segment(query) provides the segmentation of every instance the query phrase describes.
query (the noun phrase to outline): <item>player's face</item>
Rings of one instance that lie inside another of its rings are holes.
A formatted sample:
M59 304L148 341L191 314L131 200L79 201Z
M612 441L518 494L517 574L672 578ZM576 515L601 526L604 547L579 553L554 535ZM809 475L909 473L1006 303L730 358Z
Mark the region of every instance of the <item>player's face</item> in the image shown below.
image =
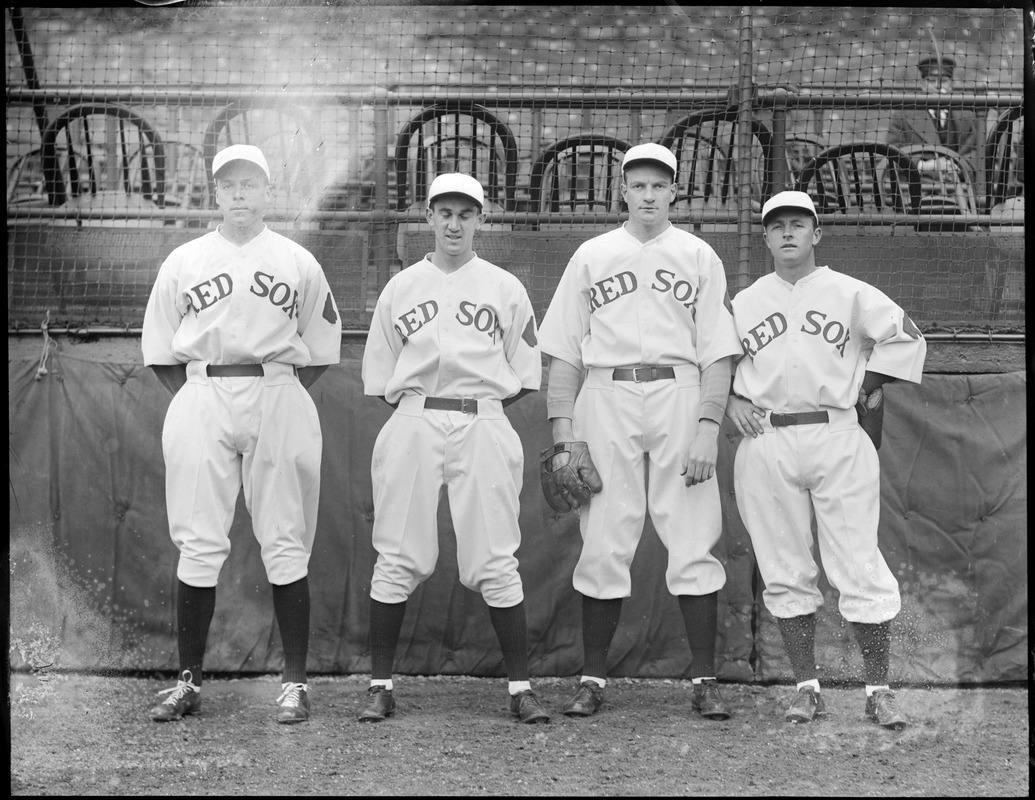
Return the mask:
M778 265L791 267L806 263L813 257L814 247L820 240L821 232L811 215L805 212L785 211L777 213L769 219L763 233L764 240Z
M268 207L272 197L271 188L263 171L256 165L246 161L232 161L219 171L215 179L216 200L224 218L224 223L243 230L260 229L263 223L263 216Z
M651 228L667 221L670 207L674 196L675 189L671 173L661 167L646 164L629 168L623 176L622 195L629 209L630 220L646 227Z
M469 260L472 254L474 234L480 228L485 216L475 202L462 196L445 196L435 200L433 206L427 209L426 216L435 233L437 253L445 257L448 263L459 266Z

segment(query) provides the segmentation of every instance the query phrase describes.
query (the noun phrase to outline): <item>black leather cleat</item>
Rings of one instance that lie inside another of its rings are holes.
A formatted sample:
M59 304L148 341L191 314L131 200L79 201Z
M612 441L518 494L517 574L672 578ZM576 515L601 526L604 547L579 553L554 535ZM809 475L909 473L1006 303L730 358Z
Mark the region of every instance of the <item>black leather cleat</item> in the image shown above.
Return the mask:
M359 722L378 722L393 714L396 706L392 690L387 689L383 686L371 686L367 692L369 704L358 717Z
M574 696L562 709L562 713L568 716L579 717L586 717L595 714L603 704L604 698L604 688L593 681L583 681Z
M526 690L511 696L510 703L511 712L523 723L531 724L549 722L550 717L532 690Z
M795 698L785 714L786 721L796 723L806 723L811 721L816 717L826 714L825 705L822 696L809 685L797 691Z
M281 724L293 724L308 721L310 714L309 688L307 684L297 683L282 683L282 692L276 701L279 707L277 715L277 722Z
M692 708L706 718L716 720L727 720L731 715L729 708L722 696L717 682L713 680L707 680L693 687L692 702Z
M200 713L201 707L201 701L200 688L192 683L192 673L188 670L184 670L176 686L162 691L158 694L169 694L166 699L150 708L149 713L153 721L162 722L179 720L188 715Z
M891 690L877 690L867 698L865 712L867 718L886 728L900 730L908 726L908 720L899 708L897 699Z

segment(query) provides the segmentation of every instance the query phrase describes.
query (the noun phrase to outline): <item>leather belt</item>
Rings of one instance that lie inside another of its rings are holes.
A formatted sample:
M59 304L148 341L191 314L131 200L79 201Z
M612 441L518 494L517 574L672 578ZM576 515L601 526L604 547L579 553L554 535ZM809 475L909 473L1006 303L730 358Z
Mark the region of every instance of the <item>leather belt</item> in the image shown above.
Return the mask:
M427 396L424 400L424 409L441 410L460 411L464 413L478 414L478 400L470 398L448 398Z
M263 364L227 364L223 365L209 364L206 369L208 377L260 377L264 375Z
M775 427L825 423L829 421L829 416L827 411L814 411L812 412L786 413L787 414L773 413L770 416L770 422Z
M616 381L624 381L647 382L663 379L675 379L675 371L672 366L639 365L632 367L614 369L612 378Z

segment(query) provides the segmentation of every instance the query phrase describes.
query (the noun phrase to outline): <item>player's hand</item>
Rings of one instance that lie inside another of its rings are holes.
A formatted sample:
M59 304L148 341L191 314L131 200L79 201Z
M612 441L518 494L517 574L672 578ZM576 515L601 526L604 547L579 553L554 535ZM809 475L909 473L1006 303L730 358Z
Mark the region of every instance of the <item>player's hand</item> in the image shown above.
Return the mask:
M735 395L731 395L728 400L725 414L727 418L731 420L742 435L754 438L764 432L762 422L765 418L765 411L747 400Z
M682 473L685 485L690 486L705 482L715 476L715 467L717 459L717 440L719 425L709 420L700 420L697 432L684 457Z

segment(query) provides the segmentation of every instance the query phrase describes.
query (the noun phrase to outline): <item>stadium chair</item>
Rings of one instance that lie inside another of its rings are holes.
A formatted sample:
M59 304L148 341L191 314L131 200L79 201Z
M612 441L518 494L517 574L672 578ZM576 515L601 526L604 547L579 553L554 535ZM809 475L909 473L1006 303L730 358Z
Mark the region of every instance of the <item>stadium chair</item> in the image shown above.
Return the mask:
M806 163L795 188L810 194L820 215L844 215L846 223L851 215L863 213L892 214L916 213L919 209L921 198L921 176L911 158L899 148L880 142L854 142L826 148Z
M46 193L42 165L42 151L38 148L19 156L7 169L7 188L6 197L8 206L27 204L48 205L49 201Z
M112 219L82 219L82 224L129 226L155 224L149 219L127 220L123 214L160 208L165 205L165 143L151 123L133 109L114 103L84 103L69 107L47 125L43 133L41 151L42 169L47 199L49 206L88 210L99 209L112 212ZM138 154L135 168L131 166L134 153Z
M425 108L408 120L397 135L394 158L395 183L394 187L395 205L398 210L423 209L431 182L439 173L462 172L472 175L483 185L486 198L485 212L515 211L516 180L518 161L516 139L508 126L490 110L474 103L457 101L441 103ZM400 266L410 265L434 248L434 237L425 222L415 223L403 222L398 225L397 249ZM488 251L492 231L510 231L510 224L490 223L482 226L479 237L481 251Z
M211 178L211 167L217 151L233 144L250 144L258 147L263 151L270 168L274 194L271 214L290 220L296 227L315 228L315 223L305 221L306 211L317 209L325 180L323 149L324 138L318 127L306 112L294 105L270 105L259 102L239 101L224 107L206 129L203 142L204 172L209 185L209 206L215 207L214 184Z
M1010 220L1018 224L1005 227L997 224L993 230L1023 233L1024 211L1024 117L1022 107L1018 106L1001 114L996 124L988 134L985 151L985 208L994 218Z
M924 145L901 146L902 151L912 159L921 177L920 214L977 214L978 210L974 187L974 178L970 169L956 151L942 146ZM932 231L953 231L966 230L974 224L938 222L921 223L917 230Z
M186 142L174 141L164 141L166 157L164 207L204 209L210 207L209 188L203 152L201 148ZM138 149L130 155L129 164L130 186L140 187L146 178L146 152Z
M397 136L394 161L397 210L405 210L423 203L432 180L439 174L447 172L465 172L479 180L485 189L487 203L499 210L514 210L518 159L516 139L508 126L491 111L475 103L449 102L425 108L407 121Z
M737 185L734 167L738 116L735 107L697 111L676 122L665 131L660 142L675 154L679 165L674 213L688 212L692 215L703 211L724 211L734 214L737 209ZM760 210L762 201L771 194L772 178L772 143L770 131L762 122L752 121L751 188L753 209ZM705 229L735 231L735 223L704 224Z
M815 157L823 148L821 142L817 139L801 135L789 137L785 140L785 157L790 181L792 185L799 179L806 164L810 159Z
M531 210L555 214L563 212L607 212L618 213L622 207L620 188L622 177L621 166L624 155L630 146L627 142L605 134L581 134L564 138L548 146L532 165L530 184Z

